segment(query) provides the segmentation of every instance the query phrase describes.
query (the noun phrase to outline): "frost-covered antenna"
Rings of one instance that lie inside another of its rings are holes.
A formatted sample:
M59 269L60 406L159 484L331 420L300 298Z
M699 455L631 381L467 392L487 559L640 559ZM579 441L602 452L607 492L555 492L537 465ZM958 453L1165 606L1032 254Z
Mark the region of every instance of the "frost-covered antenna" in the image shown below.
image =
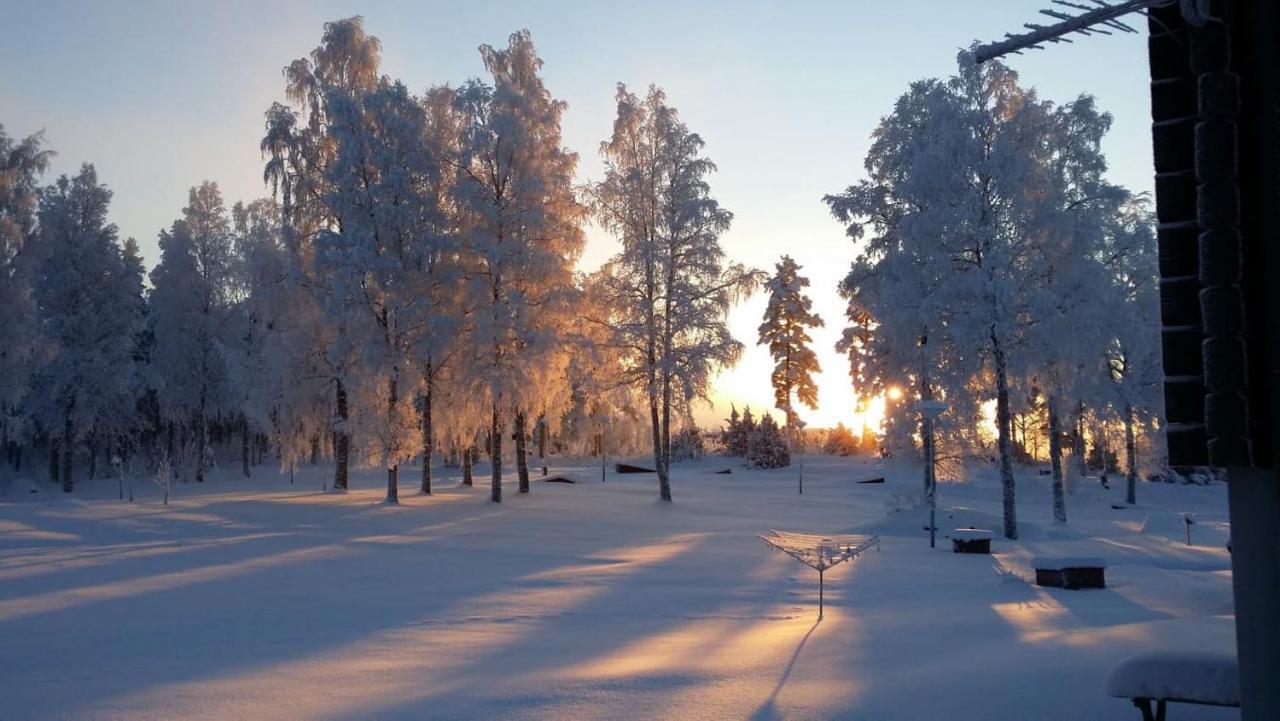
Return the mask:
M975 51L975 60L980 63L1012 53L1019 54L1025 49L1042 49L1045 42L1055 43L1072 42L1067 35L1074 34L1084 35L1122 33L1136 33L1136 29L1117 19L1131 13L1144 13L1149 8L1171 4L1177 0L1130 0L1114 3L1103 0L1091 0L1091 4L1066 0L1051 0L1055 4L1068 10L1041 9L1039 13L1058 20L1053 24L1024 23L1027 32L1016 34L1006 33L1005 39L979 46Z

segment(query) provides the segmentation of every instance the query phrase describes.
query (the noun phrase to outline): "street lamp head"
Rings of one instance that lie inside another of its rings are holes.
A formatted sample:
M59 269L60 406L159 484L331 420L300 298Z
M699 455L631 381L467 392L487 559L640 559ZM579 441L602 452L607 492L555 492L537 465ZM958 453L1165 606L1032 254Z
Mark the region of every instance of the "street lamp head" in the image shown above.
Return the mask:
M923 400L916 403L912 408L922 416L929 419L933 419L940 415L947 410L947 404L941 401L935 400Z

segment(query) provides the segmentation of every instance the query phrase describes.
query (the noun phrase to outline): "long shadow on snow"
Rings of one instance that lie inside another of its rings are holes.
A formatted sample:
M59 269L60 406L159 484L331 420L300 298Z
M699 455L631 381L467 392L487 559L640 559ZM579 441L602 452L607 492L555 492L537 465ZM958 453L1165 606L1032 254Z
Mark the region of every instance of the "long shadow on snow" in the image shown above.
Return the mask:
M1101 691L1103 677L1115 660L1112 648L1082 648L1066 654L1064 634L1115 623L1158 619L1165 615L1137 606L1110 591L1058 591L1039 588L1006 567L999 556L971 556L941 551L925 565L908 559L897 567L875 566L836 603L850 616L863 621L854 656L846 672L863 684L852 707L839 717L846 719L947 719L959 714L968 717L1044 718L1076 719L1093 714L1088 704L1105 705L1109 701ZM1050 681L1063 673L1096 677L1096 682L1083 688ZM903 574L919 577L917 584L884 578Z
M465 602L465 597L505 588L504 581L483 579L454 587L444 601L430 591L442 579L456 579L492 553L518 565L517 574L533 575L579 559L575 554L521 553L517 548L423 554L424 544L378 547L377 563L334 563L330 556L253 569L225 585L226 578L192 582L106 600L91 599L75 606L39 614L0 625L7 652L24 659L24 667L33 678L77 677L66 661L114 669L109 677L83 679L78 694L32 696L41 715L64 716L93 710L77 706L77 698L120 698L170 684L233 676L341 648L389 628L414 623ZM329 545L341 552L372 531L367 523L344 528L348 516L361 510L337 505L323 507L337 512L314 514L326 531L241 545L227 557L228 548L177 558L153 557L116 565L112 580L126 583L171 571L190 571L247 561L266 551L276 554ZM331 589L353 587L376 589L386 575L411 576L403 585L412 586L416 577L423 592L410 599L380 598L378 594L328 593ZM421 532L444 508L393 509L392 520L372 530L396 532L396 520ZM444 522L453 524L459 515L499 517L519 507L496 509L477 498L462 515L455 508ZM438 538L427 541L428 546L449 546L471 534L484 535L483 528L458 532L446 543ZM145 651L133 652L128 662L114 658L112 649L140 642ZM231 506L253 508L254 501L235 501ZM246 610L259 615L246 620ZM86 658L85 648L98 650ZM121 568L130 569L122 579Z
M352 716L338 714L332 718L416 719L434 717L458 719L494 717L495 711L524 716L551 711L545 704L580 703L589 698L599 698L601 687L640 693L657 690L666 692L713 681L715 676L697 671L648 670L624 675L585 678L527 678L527 685L542 685L546 693L531 693L518 685L504 696L503 680L542 670L523 666L531 658L552 658L558 670L582 668L617 657L617 653L645 640L681 629L682 624L703 619L728 621L714 637L699 640L699 653L712 653L754 625L778 617L769 612L794 603L787 596L787 586L770 577L732 595L716 590L739 578L724 579L706 574L705 567L691 561L681 570L682 561L698 553L705 537L683 552L607 584L607 588L566 613L545 619L514 643L499 646L468 661L447 679L466 682L440 693L425 692L417 696L374 706L365 706ZM750 543L748 535L720 534L718 540L730 543ZM608 628L580 625L579 621L609 618ZM776 559L777 576L792 571L784 561ZM618 698L606 696L602 703L620 703ZM643 702L642 696L628 701Z

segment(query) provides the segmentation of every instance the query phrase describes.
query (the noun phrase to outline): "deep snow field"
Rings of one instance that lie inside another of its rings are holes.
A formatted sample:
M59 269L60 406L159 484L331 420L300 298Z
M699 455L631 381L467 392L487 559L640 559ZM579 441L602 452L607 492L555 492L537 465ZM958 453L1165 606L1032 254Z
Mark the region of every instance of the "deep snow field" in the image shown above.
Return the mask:
M0 719L866 719L1138 719L1130 703L1104 695L1103 678L1126 655L1157 647L1234 651L1225 488L1141 483L1136 509L1111 509L1124 495L1119 478L1109 491L1087 482L1068 497L1069 525L1052 524L1048 480L1025 468L1019 482L1020 541L995 540L992 556L952 554L946 531L962 525L999 529L999 486L992 473L966 483L942 485L939 548L930 550L920 511L893 511L890 498L919 488L919 466L806 456L804 495L796 494L797 468L752 472L723 457L674 467L674 505L659 504L654 475L609 475L601 484L599 467L561 465L578 484L535 483L526 497L510 482L502 505L489 504L483 465L474 488L459 488L457 470L441 469L434 497L416 496L415 469L405 470L400 507L383 506L384 474L359 472L346 496L320 492L329 467L304 468L295 483L263 467L247 480L223 470L205 485L178 483L167 509L153 484L138 482L134 505L119 502L114 480L80 484L73 497L20 481L0 484ZM827 573L825 619L817 621L817 574L753 537L772 528L819 533L879 533L882 547ZM1030 560L1036 553L1105 557L1108 589L1071 591L1032 586ZM1235 719L1236 710L1172 706L1170 719ZM1179 511L1196 513L1192 547L1186 547ZM888 483L859 485L856 480L882 475Z

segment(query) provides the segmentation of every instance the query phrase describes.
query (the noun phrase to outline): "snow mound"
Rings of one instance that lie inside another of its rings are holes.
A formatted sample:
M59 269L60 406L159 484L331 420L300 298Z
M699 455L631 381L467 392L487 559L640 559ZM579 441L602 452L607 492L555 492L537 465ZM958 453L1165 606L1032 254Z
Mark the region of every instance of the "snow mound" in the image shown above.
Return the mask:
M1106 690L1109 695L1124 698L1140 698L1177 700L1238 707L1240 700L1237 661L1235 655L1205 652L1163 650L1147 652L1132 657L1119 664L1109 675L1106 681Z

